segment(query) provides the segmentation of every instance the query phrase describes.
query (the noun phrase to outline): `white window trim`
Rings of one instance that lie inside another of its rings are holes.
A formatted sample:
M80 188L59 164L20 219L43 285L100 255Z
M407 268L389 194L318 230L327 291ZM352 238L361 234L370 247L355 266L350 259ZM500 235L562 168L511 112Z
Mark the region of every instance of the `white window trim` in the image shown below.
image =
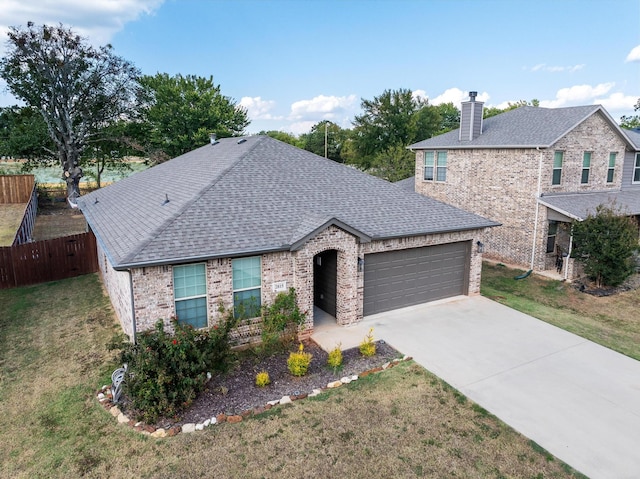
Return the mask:
M634 179L636 175L636 171L640 171L640 153L636 153L633 166L632 175L631 179L633 184L640 184L640 181L635 181Z
M607 171L607 175L605 181L606 184L611 184L615 183L615 169L617 161L617 152L610 152L608 162ZM612 155L613 155L614 161L614 163L612 167L610 164ZM611 181L609 181L609 172L611 172Z
M589 151L585 151L584 153L583 151L583 162L581 170L581 174L580 183L582 185L589 185L591 177L591 163L593 159L593 152ZM588 152L589 154L589 166L585 168L584 164L585 156ZM584 182L582 180L585 170L587 171L587 180L588 181Z
M427 181L431 182L435 181L436 165L435 167L436 161L436 152L434 151L429 150L430 153L433 153L433 165L429 167L433 168L432 169L432 178L429 178L431 179L426 178L427 158L427 151L423 151L423 181Z
M176 303L178 302L202 298L204 298L207 305L206 312L206 324L201 329L207 328L209 324L208 292L207 269L207 263L193 263L191 264L186 264L174 265L171 272L172 278L172 288L174 304L174 311L177 317L177 312ZM175 289L175 268L186 266L194 266L200 264L204 265L205 273L205 293L202 295L197 295L186 297L176 298Z

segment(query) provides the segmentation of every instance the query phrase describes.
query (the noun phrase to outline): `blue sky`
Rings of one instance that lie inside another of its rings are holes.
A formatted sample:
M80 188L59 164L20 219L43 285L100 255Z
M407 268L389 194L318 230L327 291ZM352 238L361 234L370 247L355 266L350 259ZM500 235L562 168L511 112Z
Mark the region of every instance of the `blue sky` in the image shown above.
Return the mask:
M325 118L349 128L363 98L370 99L388 89L408 88L435 104L451 101L458 106L470 90L476 90L486 105L502 107L513 101L538 99L545 108L601 103L615 119L634 114L633 106L640 96L640 0L430 1L406 0L385 1L343 0L305 1L237 0L2 0L0 7L0 37L5 40L7 25L24 25L30 20L39 24L61 22L71 26L95 44L112 43L116 53L133 62L145 75L161 72L212 76L224 94L246 107L252 122L246 131L281 130L299 134ZM8 94L0 94L0 106L16 103Z

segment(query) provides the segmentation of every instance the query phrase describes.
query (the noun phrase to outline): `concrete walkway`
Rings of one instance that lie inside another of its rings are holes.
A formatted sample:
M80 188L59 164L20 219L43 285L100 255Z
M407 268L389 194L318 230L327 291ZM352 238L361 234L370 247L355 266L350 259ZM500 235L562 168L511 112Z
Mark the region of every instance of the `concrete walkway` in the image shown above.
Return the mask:
M322 341L342 342L343 349L359 344L369 328L373 326L375 338L385 340L401 352L412 356L420 364L441 378L487 410L573 467L591 478L640 478L640 362L634 360L560 329L482 297L477 296L421 305L367 317L359 325L343 328L319 331Z

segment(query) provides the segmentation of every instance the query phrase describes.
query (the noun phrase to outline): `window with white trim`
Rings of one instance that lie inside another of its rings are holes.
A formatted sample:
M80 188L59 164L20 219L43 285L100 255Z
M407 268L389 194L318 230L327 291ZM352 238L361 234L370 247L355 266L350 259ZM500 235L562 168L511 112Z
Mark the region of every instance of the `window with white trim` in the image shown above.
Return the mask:
M438 151L436 161L436 181L440 181L442 182L446 181L447 156L447 151Z
M564 151L556 151L554 154L554 158L552 178L552 185L561 185L562 175L563 157Z
M640 183L640 153L637 153L634 167L633 178L633 183Z
M611 152L609 155L609 160L607 174L607 183L613 183L614 181L615 166L617 154L616 152Z
M175 309L177 322L189 324L195 328L203 328L207 326L206 273L206 265L203 263L178 266L173 266L173 278Z
M590 167L592 153L590 152L584 152L583 155L583 161L581 179L581 184L588 184L589 181Z
M555 251L557 231L558 231L558 222L553 220L549 220L548 227L547 240L546 253L554 253Z
M430 181L434 181L434 151L425 151L424 154L424 180Z
M256 317L260 315L261 301L261 256L232 259L234 314L237 318L243 319Z

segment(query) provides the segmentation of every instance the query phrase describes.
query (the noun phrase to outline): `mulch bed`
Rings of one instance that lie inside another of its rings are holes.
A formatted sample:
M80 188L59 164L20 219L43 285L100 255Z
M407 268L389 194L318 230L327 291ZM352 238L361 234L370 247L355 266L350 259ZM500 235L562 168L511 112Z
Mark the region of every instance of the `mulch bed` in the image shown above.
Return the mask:
M572 285L581 292L599 297L609 296L628 291L636 290L640 288L640 273L631 276L624 282L620 285L616 287L607 287L599 288L592 282L585 279L575 280Z
M376 341L376 354L369 358L361 356L358 347L343 351L343 365L339 370L335 371L327 365L328 353L312 342L305 342L305 351L313 355L308 373L302 377L294 377L288 372L287 362L289 351L277 353L262 359L246 351L239 355L240 358L227 374L216 374L207 384L206 388L188 409L179 418L172 420L167 419L158 421L156 427L167 428L188 423L199 423L218 414L235 415L263 406L269 401L278 400L285 396L308 394L315 389L326 388L328 383L350 375L358 375L364 372L378 367L395 358L401 358L403 355L383 341ZM256 374L265 369L269 374L272 383L261 389L255 385Z

